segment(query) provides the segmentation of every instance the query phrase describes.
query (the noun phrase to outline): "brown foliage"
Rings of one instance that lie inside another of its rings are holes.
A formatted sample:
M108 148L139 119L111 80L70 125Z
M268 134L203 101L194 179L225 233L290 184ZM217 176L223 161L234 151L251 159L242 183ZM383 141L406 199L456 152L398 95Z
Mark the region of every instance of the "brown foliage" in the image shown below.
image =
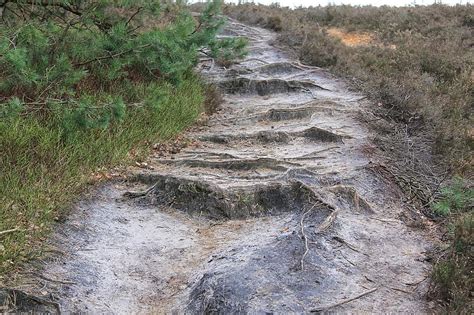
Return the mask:
M206 87L205 93L204 110L206 114L210 115L214 113L219 109L221 104L222 104L223 100L221 93L218 88L214 85L209 83Z

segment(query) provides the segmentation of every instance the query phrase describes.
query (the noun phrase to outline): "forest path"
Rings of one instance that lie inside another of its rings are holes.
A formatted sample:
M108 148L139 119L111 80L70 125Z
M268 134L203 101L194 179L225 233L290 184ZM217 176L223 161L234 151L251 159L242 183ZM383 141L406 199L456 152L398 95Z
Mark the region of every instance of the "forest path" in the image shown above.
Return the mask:
M55 298L65 312L116 313L269 313L304 313L321 310L364 313L424 313L428 311L424 297L430 265L424 260L429 243L422 230L410 228L402 219L405 210L401 193L384 173L375 146L371 144L372 133L358 118L368 109L362 95L350 91L345 84L322 69L303 65L272 44L276 34L231 20L222 36L243 36L249 39L249 54L245 60L226 69L204 59L199 66L203 75L220 86L225 94L223 108L206 123L184 134L192 140L189 146L167 158L150 156L148 171L137 167L129 181L107 183L77 205L52 239L52 244L63 254L43 262L40 275L29 291ZM141 195L132 192L144 191L149 187L148 193Z

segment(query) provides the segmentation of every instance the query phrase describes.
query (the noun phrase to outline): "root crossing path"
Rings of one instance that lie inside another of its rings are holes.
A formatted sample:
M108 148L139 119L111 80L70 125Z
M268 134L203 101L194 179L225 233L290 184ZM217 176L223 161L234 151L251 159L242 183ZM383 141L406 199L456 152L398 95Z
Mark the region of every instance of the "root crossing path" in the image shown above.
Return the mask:
M367 313L423 313L428 311L424 296L430 265L424 260L429 243L422 230L409 228L401 218L406 211L398 188L378 170L377 150L371 143L372 132L357 119L366 111L362 95L350 91L344 83L321 69L302 65L283 51L272 45L275 35L269 31L243 25L231 20L222 36L243 36L249 39L249 55L244 61L226 68L220 67L211 60L203 59L199 66L205 78L219 85L224 94L223 109L206 122L185 134L192 144L169 157L150 157L147 169L139 168L132 170L133 176L124 182L115 181L104 185L76 206L66 221L60 225L51 243L62 253L44 262L37 276L37 286L29 291L57 300L63 311L97 313L183 313L196 314L348 312Z

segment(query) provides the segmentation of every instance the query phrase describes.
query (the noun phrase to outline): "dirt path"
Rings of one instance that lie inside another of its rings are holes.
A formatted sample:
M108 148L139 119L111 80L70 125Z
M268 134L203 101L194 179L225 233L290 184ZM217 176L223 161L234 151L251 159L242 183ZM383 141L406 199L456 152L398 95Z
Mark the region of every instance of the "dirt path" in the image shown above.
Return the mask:
M411 229L400 219L404 211L401 194L392 183L378 172L377 149L370 143L371 133L357 118L365 109L362 96L350 91L342 82L320 69L301 65L271 44L275 34L231 21L225 36L244 36L250 38L250 53L245 61L226 70L206 60L201 65L202 74L221 86L226 93L222 111L206 124L185 135L194 140L192 145L169 158L151 158L149 163L154 170L135 169L134 181L109 183L100 188L92 197L80 203L54 236L52 243L64 254L44 262L40 275L29 288L32 292L56 299L64 311L103 313L255 313L302 313L327 309L334 312L386 313L390 312L423 313L428 311L423 295L430 266L424 259L429 244L419 229ZM147 187L153 188L142 197L127 192L145 191Z

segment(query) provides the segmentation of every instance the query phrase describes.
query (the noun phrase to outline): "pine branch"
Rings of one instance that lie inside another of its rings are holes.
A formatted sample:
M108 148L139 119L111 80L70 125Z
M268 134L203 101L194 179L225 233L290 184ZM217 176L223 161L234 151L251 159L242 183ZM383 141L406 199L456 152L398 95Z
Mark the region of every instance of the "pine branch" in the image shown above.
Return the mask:
M133 13L126 23L126 26L128 26L131 21L132 21L135 16L141 12L142 9L143 11L143 7L139 7L135 13Z
M75 63L74 66L82 66L87 65L91 63L96 62L103 60L111 59L116 58L121 56L135 51L136 50L135 48L131 48L131 49L113 54L111 55L103 56L88 60L88 61L83 62L79 63ZM139 49L146 48L151 46L151 44L148 44L137 47L137 49Z
M79 11L68 5L63 1L59 0L53 1L55 0L5 0L5 1L2 6L1 4L0 7L4 6L8 3L22 4L26 4L40 6L46 7L50 6L59 7L69 12L79 16L82 16L82 12Z

